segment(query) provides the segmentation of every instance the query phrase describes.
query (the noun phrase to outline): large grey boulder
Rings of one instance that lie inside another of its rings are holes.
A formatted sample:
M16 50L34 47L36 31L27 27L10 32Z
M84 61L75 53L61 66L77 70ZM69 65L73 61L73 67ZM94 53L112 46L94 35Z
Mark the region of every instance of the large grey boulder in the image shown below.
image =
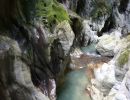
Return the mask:
M99 41L97 45L96 46L97 51L103 56L114 56L114 50L119 41L119 38L117 38L113 35L103 35L103 36L99 38Z
M101 55L106 56L114 56L114 51L113 53L114 50L115 45L116 46L115 42L116 44L115 39L115 38L108 35L105 35L101 37L96 47L97 50Z

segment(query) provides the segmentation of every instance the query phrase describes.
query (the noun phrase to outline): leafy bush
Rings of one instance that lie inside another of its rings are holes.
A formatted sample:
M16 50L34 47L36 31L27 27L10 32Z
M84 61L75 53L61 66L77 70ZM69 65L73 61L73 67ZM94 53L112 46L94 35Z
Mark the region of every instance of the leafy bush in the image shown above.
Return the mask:
M121 67L123 67L124 64L128 62L130 51L130 50L126 49L128 50L123 51L120 55L118 59L118 65Z

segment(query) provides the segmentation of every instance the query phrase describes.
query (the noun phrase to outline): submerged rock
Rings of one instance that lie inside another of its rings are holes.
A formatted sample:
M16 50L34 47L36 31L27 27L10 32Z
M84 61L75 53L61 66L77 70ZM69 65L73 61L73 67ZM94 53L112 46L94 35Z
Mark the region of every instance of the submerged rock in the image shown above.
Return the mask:
M106 57L102 57L93 55L82 54L78 53L79 56L77 58L74 54L74 57L72 54L71 58L70 69L73 70L79 69L82 68L87 67L91 65L93 65L91 67L97 66L103 63L108 63L106 62L110 61L110 58Z

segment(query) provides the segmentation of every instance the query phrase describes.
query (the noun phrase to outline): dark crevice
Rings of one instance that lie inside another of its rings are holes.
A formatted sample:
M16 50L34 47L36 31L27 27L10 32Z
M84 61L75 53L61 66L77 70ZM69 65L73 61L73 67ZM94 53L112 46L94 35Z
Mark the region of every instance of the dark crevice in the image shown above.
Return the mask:
M78 0L76 12L79 14L82 12L83 12L84 8L85 10L86 0Z
M109 31L113 28L115 28L115 18L112 13L109 18L108 16L108 18L105 22L104 26L100 32L98 32L97 36L98 34L98 36L102 36L102 34Z
M59 75L58 74L61 70L61 65L63 60L64 62L63 56L64 58L64 52L62 48L62 46L59 41L59 39L58 39L54 40L54 41L51 48L51 62L53 73L55 73L55 75Z
M72 23L71 25L73 32L74 30L75 37L77 38L75 38L73 43L73 47L77 46L81 46L82 42L82 37L81 39L82 35L81 32L83 28L82 24L82 20L81 20L78 18L73 18L71 19Z
M126 11L129 1L130 0L121 0L120 3L119 9L118 7L120 13L124 13Z

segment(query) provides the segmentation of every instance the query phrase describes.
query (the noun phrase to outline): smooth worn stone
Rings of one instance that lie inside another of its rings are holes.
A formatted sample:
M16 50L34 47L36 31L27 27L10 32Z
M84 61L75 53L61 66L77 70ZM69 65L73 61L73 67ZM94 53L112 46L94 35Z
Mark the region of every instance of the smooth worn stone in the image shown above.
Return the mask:
M99 41L97 45L96 46L97 51L103 56L114 56L114 50L117 44L118 44L119 38L118 40L115 36L109 35L103 35L103 36L99 38Z

